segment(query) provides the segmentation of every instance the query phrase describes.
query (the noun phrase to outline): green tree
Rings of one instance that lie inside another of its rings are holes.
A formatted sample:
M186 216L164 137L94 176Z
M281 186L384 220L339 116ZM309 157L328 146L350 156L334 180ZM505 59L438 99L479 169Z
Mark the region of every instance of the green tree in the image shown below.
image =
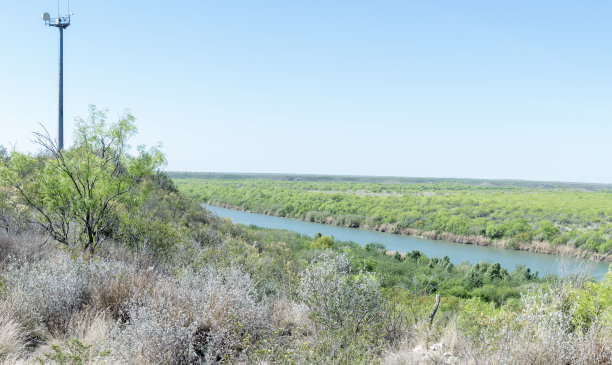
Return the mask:
M487 236L494 239L497 238L501 238L504 236L505 232L505 227L492 221L491 221L487 223L485 234Z
M321 236L312 242L310 246L311 249L321 249L332 248L334 244L334 240L333 237L327 236Z
M551 221L547 220L541 220L538 224L538 228L536 232L536 237L542 238L541 240L551 241L559 234L559 230Z
M13 152L8 160L0 164L0 179L15 189L26 204L33 208L35 220L57 241L69 246L81 245L83 250L93 253L101 242L101 233L109 226L111 213L116 205L123 199L135 199L129 196L135 186L146 176L151 174L165 162L164 157L158 148L153 147L147 150L144 146L138 146L136 156L129 154L128 140L137 133L132 114L126 114L115 123L107 124L105 112L90 106L88 120L77 119L74 137L74 146L67 150L60 150L47 131L43 133L35 133L35 142L43 148L43 154L36 156Z
M482 273L478 270L478 266L476 265L469 269L464 278L464 280L470 287L475 288L482 286L483 282L483 277Z

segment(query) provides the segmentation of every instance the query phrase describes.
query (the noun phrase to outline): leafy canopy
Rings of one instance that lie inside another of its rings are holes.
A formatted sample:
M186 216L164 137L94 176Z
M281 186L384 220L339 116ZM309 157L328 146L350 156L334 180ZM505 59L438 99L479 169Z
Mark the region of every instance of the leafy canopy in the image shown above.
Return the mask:
M43 148L43 154L35 155L12 152L6 161L0 162L0 181L13 188L23 201L33 209L35 220L57 241L69 246L81 245L84 251L94 252L101 240L101 234L110 224L110 217L115 206L123 200L134 199L130 194L139 182L164 164L165 159L158 147L147 148L143 146L138 146L135 155L130 155L128 142L137 132L134 115L127 113L114 123L106 123L106 112L90 105L88 120L77 118L73 146L66 150L60 150L47 131L43 133L35 133L35 142Z

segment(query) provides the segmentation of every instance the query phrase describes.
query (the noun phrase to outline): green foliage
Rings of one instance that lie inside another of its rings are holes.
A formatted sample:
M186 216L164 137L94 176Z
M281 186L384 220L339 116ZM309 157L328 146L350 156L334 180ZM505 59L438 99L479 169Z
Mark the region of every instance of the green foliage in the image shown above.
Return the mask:
M305 177L300 181L289 181L282 176L210 175L176 179L176 184L181 191L209 204L228 204L261 213L302 219L307 221L342 226L384 230L396 233L424 234L430 232L446 232L459 236L479 236L472 239L505 240L510 248L518 247L519 243L537 240L587 249L595 253L604 254L612 250L611 220L612 214L612 190L603 187L575 184L555 184L502 181L481 181L438 179L378 179L383 182L369 182L377 179L338 177Z
M464 278L465 282L467 283L470 288L478 287L482 286L483 282L483 276L481 272L476 268L472 267L466 274Z
M0 165L0 180L18 191L24 203L32 207L37 220L55 240L70 246L81 245L84 251L94 252L100 243L101 233L108 228L111 221L110 217L115 206L123 199L129 199L129 195L141 179L153 173L165 160L158 148L147 149L143 146L138 146L136 156L130 155L128 141L136 132L133 115L127 114L114 123L107 125L105 113L91 105L89 119L77 119L73 147L67 150L60 150L48 133L35 133L36 141L45 151L44 155L35 156L12 152L7 162Z
M413 260L418 260L421 256L422 255L420 251L416 250L412 250L411 252L407 253L407 257Z
M313 249L324 249L333 248L334 244L334 240L333 237L327 236L322 236L318 238L317 238L311 243L310 248Z
M374 275L370 273L362 273L352 274L348 259L345 254L336 255L329 251L325 251L302 273L299 296L310 308L313 320L320 335L318 340L313 347L312 361L316 363L371 363L373 354L379 350L383 316L383 301L379 288L379 284Z
M364 246L365 250L371 252L382 252L386 251L386 247L381 243L375 242L371 243L369 243Z
M490 330L488 327L494 323L490 319L497 314L495 307L478 297L474 297L463 301L459 312L458 313L458 325L461 330L472 338L478 338L483 331Z
M538 223L538 228L535 233L535 236L541 240L551 241L557 237L559 230L551 221L547 220L543 220Z
M587 330L596 319L602 319L608 323L612 323L612 271L609 271L604 280L600 282L587 282L584 287L573 292L571 298L576 304L576 308L574 314L574 325Z
M510 272L504 269L497 263L492 264L483 262L472 265L465 264L453 265L447 256L442 258L428 257L419 251L414 250L406 254L405 259L398 259L396 254L388 254L375 243L362 247L354 243L337 241L334 246L334 250L347 253L352 262L350 266L357 270L375 273L383 289L399 288L419 296L439 293L443 296L465 298L477 297L487 302L493 302L500 305L513 298L520 298L520 294L526 285L538 285L541 281L536 273L531 273L530 269L525 266L518 266L514 271ZM306 253L310 246L300 246L298 249Z
M105 233L110 237L122 242L130 248L138 251L144 249L157 253L165 253L178 247L181 241L193 240L203 245L215 244L217 235L207 227L209 216L195 201L178 194L162 172L157 172L156 174L143 180L133 191L131 200L124 200L122 204L116 206L113 222Z
M82 365L87 364L94 360L98 363L103 363L102 359L110 354L109 350L94 353L92 357L91 351L92 345L86 345L74 338L67 341L65 348L58 345L52 345L51 347L52 351L44 353L44 358L37 357L37 361L42 365L50 364L65 365Z

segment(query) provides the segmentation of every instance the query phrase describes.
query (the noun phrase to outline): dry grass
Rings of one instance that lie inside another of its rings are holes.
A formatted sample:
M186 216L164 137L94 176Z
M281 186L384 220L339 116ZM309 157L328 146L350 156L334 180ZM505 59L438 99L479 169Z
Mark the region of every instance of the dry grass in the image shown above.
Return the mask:
M9 363L24 355L26 348L26 331L18 321L15 315L8 306L7 303L0 302L0 361L4 361L5 363Z
M412 364L435 365L446 364L450 365L459 364L469 364L473 362L468 359L461 356L461 345L458 338L457 328L454 322L449 323L442 327L435 330L430 329L425 322L417 323L410 332L413 336L407 336L401 344L396 348L389 351L383 356L382 363L385 365L399 365Z
M152 291L156 278L152 270L144 271L139 271L126 268L100 278L100 282L92 288L89 300L89 305L97 311L103 311L108 312L113 319L123 322L127 322L127 311L130 301L135 297Z
M72 338L76 339L82 343L88 345L92 345L88 352L88 358L96 358L99 353L108 349L108 345L110 334L113 330L117 328L117 323L109 318L108 314L104 312L96 312L92 310L84 310L74 317L71 323L67 338Z
M83 310L72 318L69 328L63 336L57 336L49 338L39 346L30 350L30 352L25 352L23 357L18 358L14 357L6 364L46 364L87 365L115 363L116 362L110 362L105 351L108 350L108 345L109 335L116 325L115 322L111 321L105 313L98 313L88 310ZM64 360L54 359L49 357L57 354L59 350L64 356ZM80 344L83 348L78 348Z
M306 335L313 332L313 324L309 316L309 310L307 306L301 303L297 303L287 298L280 298L271 303L270 315L270 319L274 327L283 329L283 332L292 335Z
M15 260L33 262L37 261L53 253L56 249L53 244L48 242L46 237L33 231L14 235L10 235L5 233L0 233L0 271L4 270L11 260Z

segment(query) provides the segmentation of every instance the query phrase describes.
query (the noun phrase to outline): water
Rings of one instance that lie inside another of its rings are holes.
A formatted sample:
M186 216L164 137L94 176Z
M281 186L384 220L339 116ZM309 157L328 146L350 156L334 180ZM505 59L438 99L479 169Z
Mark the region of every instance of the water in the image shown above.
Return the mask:
M206 207L218 216L230 218L233 222L248 225L254 225L265 228L284 229L311 236L318 232L324 235L333 235L336 240L347 241L353 241L361 245L374 242L382 243L388 250L403 252L418 250L431 257L439 257L448 256L453 264L458 264L465 261L473 263L485 261L492 263L498 262L503 267L511 271L518 265L526 265L533 271L538 271L541 276L548 274L566 275L566 274L587 268L593 271L591 275L598 279L603 278L609 267L609 263L571 258L520 251L516 251L492 247L463 244L437 240L433 240L410 236L405 236L359 229L339 227L316 223L306 222L300 220L245 212L207 205Z

